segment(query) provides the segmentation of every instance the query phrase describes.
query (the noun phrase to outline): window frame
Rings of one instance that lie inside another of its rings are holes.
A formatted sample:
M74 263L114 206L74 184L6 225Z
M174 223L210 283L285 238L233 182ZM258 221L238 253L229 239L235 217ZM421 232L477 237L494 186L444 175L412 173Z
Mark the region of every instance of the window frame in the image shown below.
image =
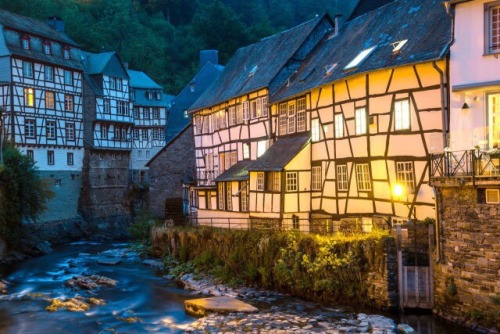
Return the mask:
M303 98L301 98L297 99L296 106L296 120L297 124L296 129L297 132L302 132L307 130L307 119L306 104L306 100L304 96Z
M500 112L500 91L495 92L487 93L486 100L486 109L488 143L488 149L496 149L500 148L500 116L496 116L494 115Z
M55 165L55 155L53 150L48 150L47 153L47 165Z
M22 60L23 77L29 78L33 78L34 77L33 68L33 62Z
M396 177L397 183L405 187L408 192L411 192L415 190L415 170L413 161L396 161L395 163Z
M315 118L311 120L311 140L314 142L316 142L320 140L320 125L319 118Z
M73 112L74 110L74 96L70 94L64 94L64 111L69 112Z
M410 102L409 98L405 98L401 99L394 100L394 127L395 131L404 131L411 130L411 117Z
M55 109L55 104L56 106L55 99L55 92L53 91L45 91L45 108L48 109Z
M44 80L48 82L53 82L54 80L54 66L44 65Z
M257 172L256 179L256 191L265 191L265 172Z
M73 85L73 75L72 71L68 70L64 70L64 83L67 85Z
M68 152L67 155L67 165L69 166L73 166L74 164L74 154L72 152Z
M47 121L46 124L46 138L52 140L58 139L57 138L57 126L56 121Z
M111 112L111 103L110 99L106 98L104 98L103 101L103 113L108 114L112 113Z
M311 190L314 191L321 191L322 189L322 167L319 163L319 165L315 165L311 166Z
M345 192L349 191L349 181L347 164L340 164L336 166L336 175L337 191L340 192Z
M73 123L67 122L65 125L65 132L66 140L71 141L75 141L75 123Z
M30 87L25 87L24 90L24 105L27 107L35 107L35 94L36 94L34 89Z
M221 210L225 210L225 192L226 187L224 182L218 182L217 185L218 209Z
M281 173L279 172L273 171L271 172L266 172L265 179L265 191L268 192L280 192L281 190Z
M44 54L49 55L53 54L52 53L51 47L51 43L47 40L43 42L43 48Z
M35 139L36 137L36 120L34 119L25 119L24 124L25 132L24 134L26 138Z
M356 178L357 186L358 191L367 192L372 191L372 186L371 181L369 164L367 163L359 163L355 165Z
M286 192L297 192L298 190L298 172L294 171L288 171L290 172L285 172L285 181L286 187L285 185Z
M491 55L500 53L500 1L493 1L495 2L485 3L484 6L484 55ZM493 28L493 15L497 16L498 22L497 20L498 26L495 28ZM493 47L493 37L498 39L496 48ZM494 36L493 29L497 30L496 36ZM495 15L493 11L498 11Z
M226 202L226 209L227 211L231 211L233 210L232 199L232 182L230 181L228 182L226 182L226 188L225 192Z
M368 131L367 116L367 112L366 107L359 107L355 109L355 134L358 135L366 135Z
M25 34L22 38L21 36L21 45L24 50L30 50L31 48L30 37L26 35Z
M344 133L345 128L344 119L344 115L341 113L336 113L334 116L334 122L335 138L344 138L345 136L345 131Z

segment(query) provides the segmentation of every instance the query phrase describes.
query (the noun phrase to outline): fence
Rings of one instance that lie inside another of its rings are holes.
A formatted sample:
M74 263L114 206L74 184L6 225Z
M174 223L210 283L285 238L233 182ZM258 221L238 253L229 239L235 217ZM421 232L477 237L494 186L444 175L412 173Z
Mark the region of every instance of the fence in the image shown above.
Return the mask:
M432 154L430 160L430 178L436 178L459 177L468 177L473 178L477 177L498 176L500 175L500 150L497 149L492 151L469 150L463 151L447 151L441 154Z

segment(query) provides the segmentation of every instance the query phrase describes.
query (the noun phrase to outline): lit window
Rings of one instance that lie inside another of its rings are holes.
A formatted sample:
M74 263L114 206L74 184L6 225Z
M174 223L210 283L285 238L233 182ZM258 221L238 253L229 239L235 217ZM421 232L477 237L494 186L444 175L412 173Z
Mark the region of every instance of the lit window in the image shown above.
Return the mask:
M369 172L369 168L368 164L357 164L356 167L356 177L358 189L360 191L370 191L371 189L371 181Z
M375 50L376 46L373 46L362 51L346 66L344 68L345 71L353 69L357 67Z
M248 188L247 190L248 185L246 181L244 181L240 183L240 199L241 211L244 212L248 211Z
M312 141L319 141L320 139L320 126L319 119L317 118L311 120L311 135Z
M74 165L74 157L73 153L67 153L67 165L72 166L70 165Z
M408 190L413 190L415 187L414 174L413 163L411 162L396 162L396 170L397 182Z
M48 109L54 109L55 107L55 97L54 92L50 91L46 91L45 94L45 107Z
M267 149L267 141L263 140L264 141L259 141L257 144L257 157L259 157L263 155Z
M54 80L54 70L52 66L49 66L45 65L44 68L44 78L46 81L53 82Z
M249 120L249 103L250 102L246 101L242 103L243 122Z
M340 138L344 137L344 119L343 114L335 114L335 121L334 125L335 129L335 136L336 138Z
M35 120L30 119L26 119L25 122L25 136L28 138L35 138Z
M279 133L280 135L284 135L287 134L287 104L285 103L283 103L279 105Z
M219 182L218 185L218 209L221 210L225 210L225 189L224 184L223 182Z
M226 210L232 211L232 184L231 182L227 182L226 185Z
M259 191L264 191L264 172L257 172L257 179L256 190Z
M74 141L75 139L75 124L73 123L66 123L65 131L66 139L70 141Z
M321 166L312 166L311 173L311 190L316 191L317 191L321 190L322 186L322 170Z
M302 98L297 100L297 132L307 131L306 130L306 102L305 98Z
M56 123L53 121L47 121L46 126L46 133L47 139L56 139Z
M489 148L496 149L500 147L500 93L493 94L488 94L488 103L487 107L488 115L488 132Z
M66 111L70 111L70 112L74 110L74 96L69 94L65 94L64 97L64 110Z
M337 165L336 169L337 173L337 187L338 191L348 191L348 178L347 165Z
M268 172L267 175L266 190L269 191L274 192L278 192L281 190L280 187L281 181L280 183L281 173L279 172Z
M485 24L488 26L484 29L486 30L485 53L487 54L500 52L500 6L498 1L490 4L486 4L485 19Z
M48 151L47 152L47 164L49 165L53 165L55 164L55 160L54 151L50 150Z
M286 191L289 192L297 191L298 189L298 185L297 172L287 172L286 175Z
M356 135L366 134L367 130L367 120L366 109L364 108L360 108L355 110L355 131Z
M72 72L68 70L64 70L64 80L65 84L70 85L74 84L73 83L73 79Z
M23 76L26 77L32 78L33 76L33 63L27 61L23 61L22 63L23 69Z
M34 89L30 88L24 88L24 98L25 106L32 107L34 107L35 103L35 96Z
M395 130L409 130L410 128L410 113L409 102L408 98L403 100L395 101L394 107L395 125Z

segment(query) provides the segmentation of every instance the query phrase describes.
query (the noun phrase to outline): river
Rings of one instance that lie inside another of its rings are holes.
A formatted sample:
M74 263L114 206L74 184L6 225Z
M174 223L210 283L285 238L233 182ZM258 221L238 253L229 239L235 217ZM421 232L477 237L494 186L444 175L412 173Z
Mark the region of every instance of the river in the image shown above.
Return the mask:
M184 313L183 304L184 300L194 298L188 292L178 287L173 281L163 278L161 273L149 266L142 264L142 260L134 253L129 251L126 244L81 242L58 247L51 254L7 266L0 267L0 277L8 283L5 294L0 297L0 333L36 334L41 333L53 334L62 333L179 333L196 319ZM422 334L445 333L464 334L469 332L453 325L441 323L429 315L421 316L405 316L405 320ZM93 305L85 312L71 312L64 309L52 312L46 310L53 298L64 299L73 298L77 296L104 299L105 305ZM113 287L103 287L93 291L75 290L65 286L65 282L73 277L84 274L105 276L119 282ZM98 264L98 259L119 259L120 263L113 265ZM305 311L313 313L324 312L318 308ZM392 319L399 320L397 315L392 315ZM288 304L287 300L280 303Z

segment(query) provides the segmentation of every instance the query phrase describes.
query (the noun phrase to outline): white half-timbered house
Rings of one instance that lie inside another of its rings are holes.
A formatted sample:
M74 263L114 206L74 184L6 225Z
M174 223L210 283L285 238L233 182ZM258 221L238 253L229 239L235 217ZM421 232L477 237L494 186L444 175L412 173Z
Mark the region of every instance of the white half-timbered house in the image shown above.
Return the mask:
M128 69L127 72L130 78L131 98L133 105L133 116L134 126L132 130L132 144L131 161L132 177L135 182L144 182L148 181L147 173L148 169L145 165L166 143L165 138L168 110L172 96L164 93L163 88L156 83L145 72Z
M6 138L14 143L24 153L35 161L41 176L53 179L55 196L48 204L51 209L48 213L41 216L39 220L62 220L77 216L78 193L81 186L80 174L84 152L83 147L82 81L83 71L79 46L64 33L64 24L59 18L50 18L47 23L5 11L0 9L0 91L2 114L2 131Z
M405 0L393 2L348 21L340 30L330 35L311 55L299 70L279 92L271 97L273 115L277 115L277 143L306 128L311 138L308 162L299 153L291 162L297 164L297 172L285 172L283 192L297 194L283 203L284 219L300 220L293 228L333 231L346 224L369 230L375 222L384 225L415 219L435 218L434 194L429 182L429 154L443 151L446 140L446 131L447 69L446 60L450 37L450 21L440 1Z
M85 153L83 173L83 185L81 194L80 207L82 214L87 220L95 222L101 219L128 219L131 209L125 205L128 188L130 151L132 146L132 136L133 118L129 93L129 77L123 63L115 52L109 52L96 54L82 51L85 70L84 91Z
M247 226L250 212L249 202L248 169L249 161L253 161L264 154L274 141L273 122L268 106L269 94L279 89L318 43L334 27L331 19L325 15L278 34L263 39L259 42L237 50L219 77L190 108L193 118L196 157L197 183L192 189L193 195L192 203L201 224L204 218L222 217L221 223L227 222L230 217L234 225Z

